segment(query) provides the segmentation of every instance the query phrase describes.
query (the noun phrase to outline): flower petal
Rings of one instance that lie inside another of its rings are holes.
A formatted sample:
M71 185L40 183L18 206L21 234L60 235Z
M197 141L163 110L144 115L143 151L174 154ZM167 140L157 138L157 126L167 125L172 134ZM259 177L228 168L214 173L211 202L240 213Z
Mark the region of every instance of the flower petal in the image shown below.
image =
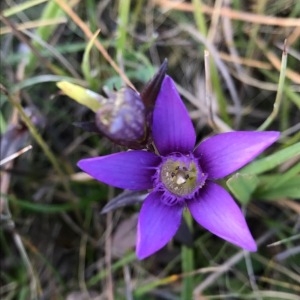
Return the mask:
M157 192L153 192L145 199L140 212L138 223L137 240L136 252L139 259L144 259L160 249L167 244L170 239L174 236L179 227L181 220L184 205L177 205L169 206L164 204L161 200L162 194Z
M194 153L196 157L200 157L200 162L202 170L208 174L208 178L213 179L218 179L228 175L247 164L278 139L280 134L279 132L271 131L262 132L250 131L239 131L235 132L229 132L216 135L205 140L195 149Z
M188 112L181 99L176 89L175 83L173 81L169 76L165 76L154 107L153 118L152 131L154 142L160 154L165 155L174 152L188 153L192 150L195 144L196 137L192 122L189 116Z
M152 153L144 151L127 151L105 156L80 160L77 165L84 171L96 179L110 185L125 189L138 190L153 188L152 177L155 173L155 169L160 162L160 158Z
M240 247L250 251L257 251L257 246L249 230L244 217L240 209L225 189L215 183L209 182L200 195L198 199L191 200L187 201L188 208L196 221L205 228L214 234Z

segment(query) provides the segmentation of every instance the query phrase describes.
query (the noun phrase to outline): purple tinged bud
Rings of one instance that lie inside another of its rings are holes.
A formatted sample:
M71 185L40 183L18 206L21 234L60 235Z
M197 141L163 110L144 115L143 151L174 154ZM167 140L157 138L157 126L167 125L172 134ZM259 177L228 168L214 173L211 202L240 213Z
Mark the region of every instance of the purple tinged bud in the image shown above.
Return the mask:
M102 99L100 108L96 113L94 121L80 122L75 122L74 125L90 132L102 133L113 142L119 145L127 147L131 149L143 149L151 147L152 139L151 129L152 121L152 115L156 100L157 97L160 91L161 86L166 74L167 66L167 59L165 59L161 66L149 82L144 87L140 94L129 87L124 87L117 91L111 91L104 89L106 97L103 97L97 94Z
M94 124L92 123L82 123L76 124L81 127L89 129L89 131L95 131L95 127L108 138L115 143L133 149L140 149L147 148L147 146L151 140L151 134L152 112L166 72L167 66L167 60L165 60L151 80L145 86L140 94L128 87L124 87L118 91L105 91L108 98L97 112Z
M7 157L13 154L25 146L26 142L29 137L29 131L26 125L23 120L19 117L16 124L10 125L5 132L1 136L0 151L2 158ZM24 112L34 125L39 128L44 128L47 122L35 106L25 107Z
M152 78L145 86L142 90L140 94L129 87L124 87L117 91L111 91L103 87L106 97L96 94L101 100L101 107L96 113L94 121L78 122L72 124L90 132L102 133L114 143L133 149L146 149L151 148L152 138L151 132L152 116L153 111L157 97L160 91L163 80L164 80L167 68L167 59L165 59L159 69Z
M96 113L96 124L99 130L115 143L135 149L141 148L140 144L146 139L147 131L146 125L145 108L144 104L139 94L130 88L126 87L116 92L110 92L108 100Z

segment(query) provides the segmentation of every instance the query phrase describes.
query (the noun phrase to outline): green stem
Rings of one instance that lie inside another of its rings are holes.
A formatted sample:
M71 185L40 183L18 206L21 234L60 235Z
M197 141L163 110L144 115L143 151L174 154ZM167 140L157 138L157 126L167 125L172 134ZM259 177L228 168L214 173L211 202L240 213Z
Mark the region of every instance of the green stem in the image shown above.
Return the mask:
M264 130L270 126L273 121L274 121L278 114L282 99L283 92L286 72L287 60L287 54L286 49L284 49L282 55L281 67L277 93L272 112L268 118L265 121L258 129L260 131Z
M194 261L193 250L183 245L181 248L182 269L182 271L184 274L192 272L194 269ZM188 276L184 276L183 279L183 285L181 295L181 299L183 300L188 299L192 299L192 294L194 285L193 278L194 277ZM190 230L192 231L192 218L190 214L185 212L184 217L186 222Z

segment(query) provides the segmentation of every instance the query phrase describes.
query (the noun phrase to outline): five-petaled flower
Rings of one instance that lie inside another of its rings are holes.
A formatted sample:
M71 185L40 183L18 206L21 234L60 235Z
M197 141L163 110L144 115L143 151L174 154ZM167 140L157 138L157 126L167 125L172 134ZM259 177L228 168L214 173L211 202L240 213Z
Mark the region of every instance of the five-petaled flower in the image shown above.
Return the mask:
M96 179L110 185L124 189L135 190L151 189L141 208L138 223L136 252L139 259L143 259L165 246L175 234L180 224L183 210L186 206L195 220L205 228L214 234L238 246L250 251L256 251L257 247L241 211L228 192L214 181L224 177L239 169L252 160L265 149L277 140L279 136L278 132L267 132L241 131L224 133L208 138L195 147L196 136L191 119L176 89L174 82L169 76L165 76L157 98L153 114L152 133L153 140L158 153L135 150L94 158L84 159L78 162L79 167Z

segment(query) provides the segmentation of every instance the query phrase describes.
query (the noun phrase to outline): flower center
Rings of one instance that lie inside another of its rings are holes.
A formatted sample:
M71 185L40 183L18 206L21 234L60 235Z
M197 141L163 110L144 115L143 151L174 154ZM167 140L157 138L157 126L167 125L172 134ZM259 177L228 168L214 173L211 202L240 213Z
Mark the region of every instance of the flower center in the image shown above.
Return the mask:
M192 196L196 191L204 185L206 177L206 174L202 173L196 159L192 157L182 156L169 156L162 164L160 170L160 179L166 189L173 194L177 196L186 197Z

